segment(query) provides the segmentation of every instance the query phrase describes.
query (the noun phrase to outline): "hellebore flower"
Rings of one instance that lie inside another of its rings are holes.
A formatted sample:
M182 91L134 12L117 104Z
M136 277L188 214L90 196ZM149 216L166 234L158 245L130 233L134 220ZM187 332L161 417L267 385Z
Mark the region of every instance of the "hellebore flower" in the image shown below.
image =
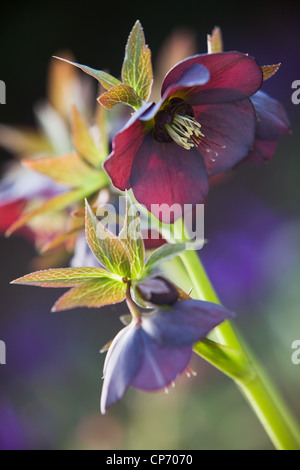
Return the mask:
M166 308L161 307L149 314L134 318L130 324L119 332L113 341L107 354L104 366L104 380L101 401L101 410L104 414L109 406L119 401L123 396L126 390L130 386L147 391L154 391L168 387L187 367L192 355L193 344L202 339L215 327L226 319L233 316L231 312L219 305L207 302L189 299L177 302L173 305Z
M259 91L250 98L255 108L258 120L256 130L253 148L245 160L246 161L258 163L270 160L274 154L277 146L278 139L290 133L290 124L284 107L278 101L261 91Z
M178 204L174 211L174 220L181 215L184 204L203 203L209 188L208 178L231 169L248 155L253 145L256 125L256 115L250 98L262 85L262 71L255 59L238 52L223 53L196 55L180 62L168 72L162 84L162 98L157 104L147 103L134 114L123 129L113 139L113 150L104 163L104 167L116 187L122 190L132 188L136 199L162 220L169 223L170 209L164 212L159 206L166 203L169 207Z

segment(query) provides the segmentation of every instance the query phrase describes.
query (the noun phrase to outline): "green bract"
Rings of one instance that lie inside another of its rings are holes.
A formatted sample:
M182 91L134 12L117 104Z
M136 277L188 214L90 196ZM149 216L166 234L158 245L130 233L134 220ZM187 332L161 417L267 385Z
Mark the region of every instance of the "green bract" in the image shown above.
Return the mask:
M151 59L151 52L149 48L145 43L145 39L143 29L139 21L137 21L134 26L129 36L125 51L125 56L122 68L122 82L106 72L73 62L57 57L56 58L67 62L79 68L99 81L107 91L99 96L98 101L101 105L110 110L118 103L125 103L137 111L150 96L153 80L153 75Z
M186 246L184 243L176 244L166 244L154 251L145 263L145 251L141 233L139 213L127 193L126 198L126 212L124 226L117 237L113 234L99 221L86 200L85 219L85 226L86 238L90 248L102 267L96 268L87 267L75 268L63 268L44 270L29 274L14 281L12 283L31 285L43 287L73 287L57 301L52 310L56 311L85 306L90 307L99 307L120 302L125 299L128 285L134 290L139 281L150 276L159 263L167 260L185 250Z

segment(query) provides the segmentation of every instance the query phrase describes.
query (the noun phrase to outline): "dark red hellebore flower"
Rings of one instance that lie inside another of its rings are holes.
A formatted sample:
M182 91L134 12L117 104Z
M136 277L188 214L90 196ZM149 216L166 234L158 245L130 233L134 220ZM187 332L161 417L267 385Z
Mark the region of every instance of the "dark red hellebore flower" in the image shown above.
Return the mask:
M170 70L163 81L161 93L163 98L157 103L147 103L138 110L113 140L111 153L103 164L115 187L121 190L132 188L136 199L161 220L169 223L182 215L182 210L185 204L195 205L204 201L209 189L208 178L215 175L229 170L248 155L253 145L257 118L250 97L261 87L263 78L261 68L255 59L238 52L197 55L180 62ZM175 204L173 220L169 219L169 207ZM166 203L165 211L159 207Z

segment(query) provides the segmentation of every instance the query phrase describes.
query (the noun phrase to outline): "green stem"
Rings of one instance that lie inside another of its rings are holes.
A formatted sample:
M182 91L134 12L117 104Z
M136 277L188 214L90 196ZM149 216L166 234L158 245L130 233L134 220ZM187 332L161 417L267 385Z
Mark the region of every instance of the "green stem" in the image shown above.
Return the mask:
M229 321L228 320L214 330L220 342L228 347L233 348L241 353L248 364L250 374L246 374L234 379L240 389L249 402L269 436L275 447L280 450L300 450L300 433L292 415L280 396L276 389L257 362L253 355L237 335ZM182 261L193 285L194 289L193 296L196 298L221 304L212 286L197 254L195 251L189 250L180 255ZM203 344L199 343L195 346L195 351L203 357L213 362L207 355L208 348L204 349ZM232 377L231 371L226 371L222 365L214 364L221 370Z
M271 381L237 331L228 320L213 330L214 335L224 346L208 341L203 341L196 344L194 348L195 352L233 379L252 407L275 447L280 450L300 450L300 432L298 426L282 398ZM195 250L189 250L179 255L185 269L184 274L188 276L193 286L192 297L220 304L218 297ZM187 241L183 221L179 220L173 226L172 241ZM154 218L151 218L151 222L168 241L170 236L170 226L163 224ZM182 266L180 270L182 276Z
M240 371L248 369L248 373L237 375L231 371L236 371L234 354L232 358L233 367L228 368L228 354L225 364L218 359L214 360L215 355L208 342L200 342L195 345L194 351L213 364L233 379L249 402L275 447L280 450L300 450L300 432L292 415L269 378L260 366L252 353L242 340L240 335L228 320L213 330L215 335L222 344L238 352L241 357L236 362L245 363ZM196 252L191 249L179 255L193 285L192 297L220 304L218 297ZM182 225L174 224L174 233L178 239L182 238Z

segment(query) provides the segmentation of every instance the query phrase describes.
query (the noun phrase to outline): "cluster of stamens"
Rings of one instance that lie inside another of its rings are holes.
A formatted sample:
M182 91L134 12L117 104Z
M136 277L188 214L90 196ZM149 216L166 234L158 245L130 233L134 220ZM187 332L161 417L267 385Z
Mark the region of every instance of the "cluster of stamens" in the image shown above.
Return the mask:
M165 123L165 128L172 139L179 145L188 150L196 145L197 147L204 135L201 131L201 124L199 123L193 118L186 115L185 116L176 114L174 117L173 121L171 125Z
M156 120L156 124L154 132L154 136L157 141L166 143L173 141L187 150L196 147L208 154L209 158L213 161L219 156L218 149L223 149L227 147L214 142L206 137L201 130L201 125L193 116L193 108L182 100L176 98L171 100L169 107L159 112Z

